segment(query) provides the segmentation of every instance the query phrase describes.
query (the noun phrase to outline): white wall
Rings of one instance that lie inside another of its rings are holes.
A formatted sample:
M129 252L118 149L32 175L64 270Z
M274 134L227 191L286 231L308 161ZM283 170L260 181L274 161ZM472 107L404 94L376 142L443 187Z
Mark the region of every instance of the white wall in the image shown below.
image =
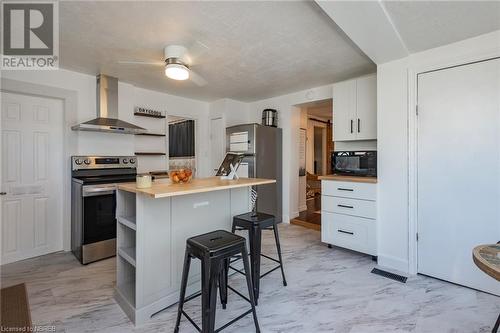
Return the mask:
M299 187L299 181L298 172L299 166L298 157L299 129L301 126L301 105L307 103L333 98L333 89L331 84L293 93L253 102L249 104L250 117L254 117L249 122L261 122L261 111L267 108L272 108L278 110L278 126L283 128L283 221L287 222L292 218L297 217L299 212L299 194L303 185ZM345 149L354 149L351 143L345 143ZM376 140L371 144L376 146Z
M408 60L404 59L377 66L377 98L378 170L378 261L380 265L406 272L408 271L408 143L407 80L406 69L408 65Z
M207 175L209 158L208 149L208 103L135 87L130 84L119 82L119 118L132 123L139 123L133 114L134 106L143 106L159 110L166 110L167 114L185 116L192 118L199 119L197 133L199 137L197 151L199 158L199 175ZM2 77L10 79L76 91L78 96L77 109L77 122L83 122L96 117L96 77L66 70L58 70L56 71L2 71ZM135 143L133 135L91 132L76 132L77 138L77 150L69 153L73 155L79 154L84 155L90 154L103 155L133 155L135 151Z
M72 120L65 123L66 128L69 132L68 136L72 144L67 146L71 149L66 152L67 168L71 167L69 161L71 155L85 155L89 154L106 155L133 155L135 151L135 139L133 135L91 132L74 132L69 129L73 124L96 118L96 77L66 70L58 70L56 71L5 71L1 73L3 78L34 84L59 88L77 92L76 115L65 115ZM138 123L137 119L133 116L134 106L139 105L161 110L166 110L168 114L186 116L199 120L197 131L198 139L197 144L198 166L199 176L205 176L209 174L208 134L208 121L209 107L208 103L143 89L137 88L129 84L119 82L119 118L132 123ZM70 235L66 226L70 226L69 217L64 220L65 226L64 238L65 250L69 250L70 242ZM70 193L70 182L68 182L64 193Z
M299 179L298 175L299 169L299 158L298 154L299 134L301 119L300 107L295 106L308 102L317 101L332 98L332 85L327 85L289 94L258 101L250 103L249 108L250 115L254 119L250 121L260 123L262 110L268 108L272 108L278 110L278 124L283 130L283 198L283 220L286 224L291 218L297 217L299 212Z
M210 126L210 119L222 118L224 128L236 125L256 122L249 112L249 104L247 103L227 98L214 101L209 104L208 126ZM223 161L218 161L219 157L217 153L207 150L209 153L209 159L212 166L218 165ZM212 129L208 128L209 134Z
M152 109L166 111L166 115L179 116L195 119L196 123L196 131L195 135L196 145L196 157L197 161L196 165L198 177L205 177L211 175L210 168L209 141L209 103L181 97L135 87L129 84L120 84L120 90L123 86L123 95L132 96L127 102L126 110L133 110L133 107L138 105L147 107ZM130 117L128 121L134 123L134 116L130 113L126 113ZM120 102L125 97L121 96ZM166 121L162 119L159 121Z
M225 127L229 127L235 125L243 124L247 123L256 122L253 116L249 112L249 103L241 102L236 100L225 98L210 103L209 108L209 113L211 119L219 117L223 118L225 122Z
M411 55L406 58L378 65L377 71L378 129L378 220L379 226L378 237L379 265L416 274L416 244L415 239L416 225L415 174L416 162L415 158L416 128L415 104L416 92L416 73L500 56L500 30L488 34Z

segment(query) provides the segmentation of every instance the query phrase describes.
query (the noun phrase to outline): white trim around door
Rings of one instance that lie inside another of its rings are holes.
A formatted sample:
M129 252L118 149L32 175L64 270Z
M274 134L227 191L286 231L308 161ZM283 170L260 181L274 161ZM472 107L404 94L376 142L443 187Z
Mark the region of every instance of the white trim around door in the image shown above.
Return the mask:
M408 232L408 236L409 274L418 274L418 251L417 247L418 213L418 171L418 149L417 151L418 138L417 97L418 75L425 72L437 70L500 57L500 49L489 43L484 43L486 46L482 48L477 47L470 53L464 52L464 54L459 56L453 55L453 58L450 53L457 50L450 50L450 52L443 52L440 56L435 58L430 62L424 62L411 56L410 65L407 70L408 100L407 98L408 128L408 163L409 167L408 178L408 187L409 191L408 204L409 212L408 221L409 225Z
M71 247L71 183L70 160L70 155L77 153L77 139L76 134L71 131L70 127L77 122L77 103L78 95L76 91L69 90L10 79L2 78L0 91L10 93L62 100L63 104L63 151L63 159L59 162L62 164L63 190L63 201L62 205L63 211L62 213L63 217L63 250L69 251Z

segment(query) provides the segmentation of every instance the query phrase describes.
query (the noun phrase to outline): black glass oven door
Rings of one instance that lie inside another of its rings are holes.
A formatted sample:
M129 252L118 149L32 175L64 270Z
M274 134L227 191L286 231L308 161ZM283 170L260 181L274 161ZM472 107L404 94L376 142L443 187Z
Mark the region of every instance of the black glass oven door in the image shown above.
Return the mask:
M87 196L83 198L84 204L83 214L84 214L83 232L84 236L84 244L88 244L105 240L116 238L116 220L115 216L116 204L116 194L114 193L110 193L99 195Z

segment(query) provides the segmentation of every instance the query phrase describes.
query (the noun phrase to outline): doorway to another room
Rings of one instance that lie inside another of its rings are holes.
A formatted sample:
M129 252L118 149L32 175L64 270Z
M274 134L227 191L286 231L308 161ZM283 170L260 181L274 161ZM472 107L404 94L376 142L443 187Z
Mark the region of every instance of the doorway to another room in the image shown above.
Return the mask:
M321 230L321 182L318 177L324 175L331 174L331 154L334 149L332 126L333 122L332 99L324 100L300 105L300 137L301 139L299 157L300 164L299 179L299 216L293 219L291 223L317 230Z

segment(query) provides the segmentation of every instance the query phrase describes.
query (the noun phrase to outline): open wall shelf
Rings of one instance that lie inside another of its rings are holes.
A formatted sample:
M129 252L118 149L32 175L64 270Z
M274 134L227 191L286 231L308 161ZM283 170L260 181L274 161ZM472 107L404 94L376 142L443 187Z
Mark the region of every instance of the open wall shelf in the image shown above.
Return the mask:
M143 136L152 136L159 137L163 137L167 136L165 134L153 133L139 133L134 135Z
M135 155L139 156L143 155L141 156L165 156L166 154L167 153L159 152L135 152Z
M135 106L133 112L135 116L135 124L145 129L144 133L137 133L134 137L135 155L139 158L137 173L147 173L153 170L164 170L168 168L168 132L167 121L168 117L164 107L157 106L152 108L149 107ZM161 110L161 115L158 111Z
M163 119L167 117L166 116L160 115L147 114L145 113L134 112L134 115L137 116L146 117L155 118L159 118Z

